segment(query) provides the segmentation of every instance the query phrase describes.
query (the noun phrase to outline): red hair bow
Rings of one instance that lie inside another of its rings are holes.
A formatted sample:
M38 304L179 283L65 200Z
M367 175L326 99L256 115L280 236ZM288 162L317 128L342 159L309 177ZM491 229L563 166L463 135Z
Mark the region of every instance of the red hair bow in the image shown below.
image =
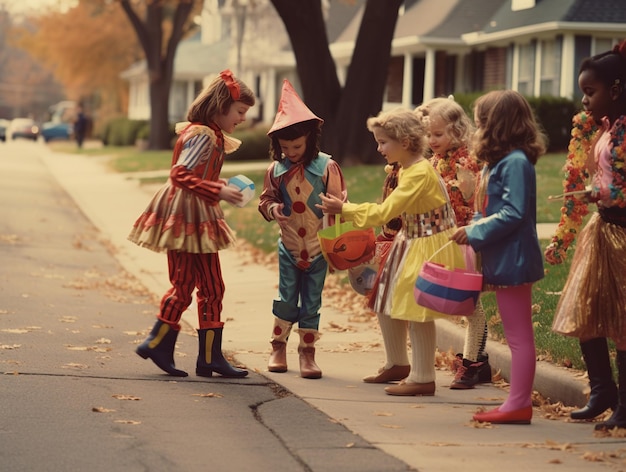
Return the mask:
M225 83L230 93L232 100L237 101L240 97L240 88L232 73L229 69L227 69L220 72L220 76Z

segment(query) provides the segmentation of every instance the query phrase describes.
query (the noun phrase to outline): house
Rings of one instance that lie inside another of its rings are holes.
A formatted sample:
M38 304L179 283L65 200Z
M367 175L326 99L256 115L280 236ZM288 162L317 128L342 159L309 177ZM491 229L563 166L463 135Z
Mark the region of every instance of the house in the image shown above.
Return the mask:
M626 6L623 0L406 0L400 10L393 41L384 107L400 106L413 107L433 97L457 93L477 92L498 88L509 88L530 96L549 95L578 99L577 68L583 58L609 49L626 35ZM199 41L203 46L181 43L177 54L170 114L172 118L181 119L180 111L190 103L203 80L228 67L252 87L259 98L259 104L249 114L253 119L269 123L273 120L283 78L287 78L299 89L294 57L284 25L269 0L246 2L239 0L206 0L203 32L207 29L220 32L219 40ZM335 59L339 80L343 81L349 66L366 0L323 0L331 53ZM131 88L129 116L146 118L149 110L145 64L142 71L126 72ZM235 37L236 31L243 31L242 37Z
M179 43L174 60L174 75L169 100L169 121L173 123L185 119L189 106L210 79L224 69L228 61L229 53L231 49L231 39L227 29L228 25L219 13L219 9L223 7L225 0L205 0L201 17L201 26L195 34ZM121 74L122 78L129 82L129 102L127 115L129 119L148 120L150 115L149 83L146 60L142 60L133 65Z
M430 98L456 93L478 92L498 88L510 88L529 96L551 95L576 99L580 97L577 85L577 66L583 58L609 49L626 35L626 5L621 0L406 0L399 16L392 45L392 54L385 100L387 107L400 105L413 107ZM338 67L347 68L357 34L360 14L330 47Z

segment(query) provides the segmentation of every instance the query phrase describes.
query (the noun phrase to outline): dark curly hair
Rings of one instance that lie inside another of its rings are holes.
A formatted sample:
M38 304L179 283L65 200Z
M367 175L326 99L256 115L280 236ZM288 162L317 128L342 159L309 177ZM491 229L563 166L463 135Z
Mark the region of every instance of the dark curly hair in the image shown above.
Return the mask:
M294 124L275 131L270 134L270 144L269 155L272 160L280 161L284 159L278 139L291 141L299 138L303 136L307 136L306 143L306 149L301 162L305 167L319 154L320 148L319 142L321 134L322 122L316 119L312 119Z

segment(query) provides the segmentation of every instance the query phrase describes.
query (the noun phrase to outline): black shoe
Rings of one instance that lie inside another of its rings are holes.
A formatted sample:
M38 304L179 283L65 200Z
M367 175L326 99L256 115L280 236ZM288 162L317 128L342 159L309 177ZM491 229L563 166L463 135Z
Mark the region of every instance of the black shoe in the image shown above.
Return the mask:
M491 368L488 362L488 355L480 356L476 362L462 358L462 354L457 354L457 358L455 361L455 378L450 386L451 389L469 389L474 388L477 383L487 383L491 382Z
M481 365L478 369L478 383L492 383L492 372L491 367L489 363L489 357L486 353L478 356L477 362L481 363Z

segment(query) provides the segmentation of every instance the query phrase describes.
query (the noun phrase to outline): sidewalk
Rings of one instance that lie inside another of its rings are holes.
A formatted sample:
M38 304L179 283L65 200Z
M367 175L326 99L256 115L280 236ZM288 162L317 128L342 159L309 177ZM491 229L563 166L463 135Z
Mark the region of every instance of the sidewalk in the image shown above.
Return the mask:
M506 397L506 392L491 385L481 385L469 391L450 391L451 372L444 370L437 372L437 391L434 397L393 397L384 394L384 385L362 383L361 378L376 371L384 361L381 339L374 323L363 323L329 306L323 306L317 360L325 375L320 381L299 378L295 336L289 343L288 356L290 370L282 375L266 371L272 322L271 306L277 284L277 274L269 268L244 260L244 253L229 249L220 253L227 290L224 305L224 349L233 352L238 362L276 382L375 446L420 471L483 470L506 467L511 471L531 469L543 471L562 464L569 471L620 470L623 465L622 438L596 438L590 423L569 423L564 418L548 419L545 411L536 408L531 426L503 425L479 428L469 422L478 406L495 407ZM158 297L168 288L166 257L128 243L126 237L133 222L148 202L150 195L138 186L138 181L106 170L101 160L74 155L54 154L45 150L42 158L53 174L110 243L120 263ZM571 372L539 361L534 387L545 397L571 405L583 405L586 399L582 392L586 382L574 377ZM463 329L442 319L437 326L439 351L462 351ZM509 362L508 347L491 342L487 348L492 366L507 376ZM197 323L195 312L189 309L183 318L187 325L185 332L193 334ZM177 365L192 372L194 358L177 358ZM146 321L138 317L138 326L143 327ZM157 368L146 363L146 369Z

